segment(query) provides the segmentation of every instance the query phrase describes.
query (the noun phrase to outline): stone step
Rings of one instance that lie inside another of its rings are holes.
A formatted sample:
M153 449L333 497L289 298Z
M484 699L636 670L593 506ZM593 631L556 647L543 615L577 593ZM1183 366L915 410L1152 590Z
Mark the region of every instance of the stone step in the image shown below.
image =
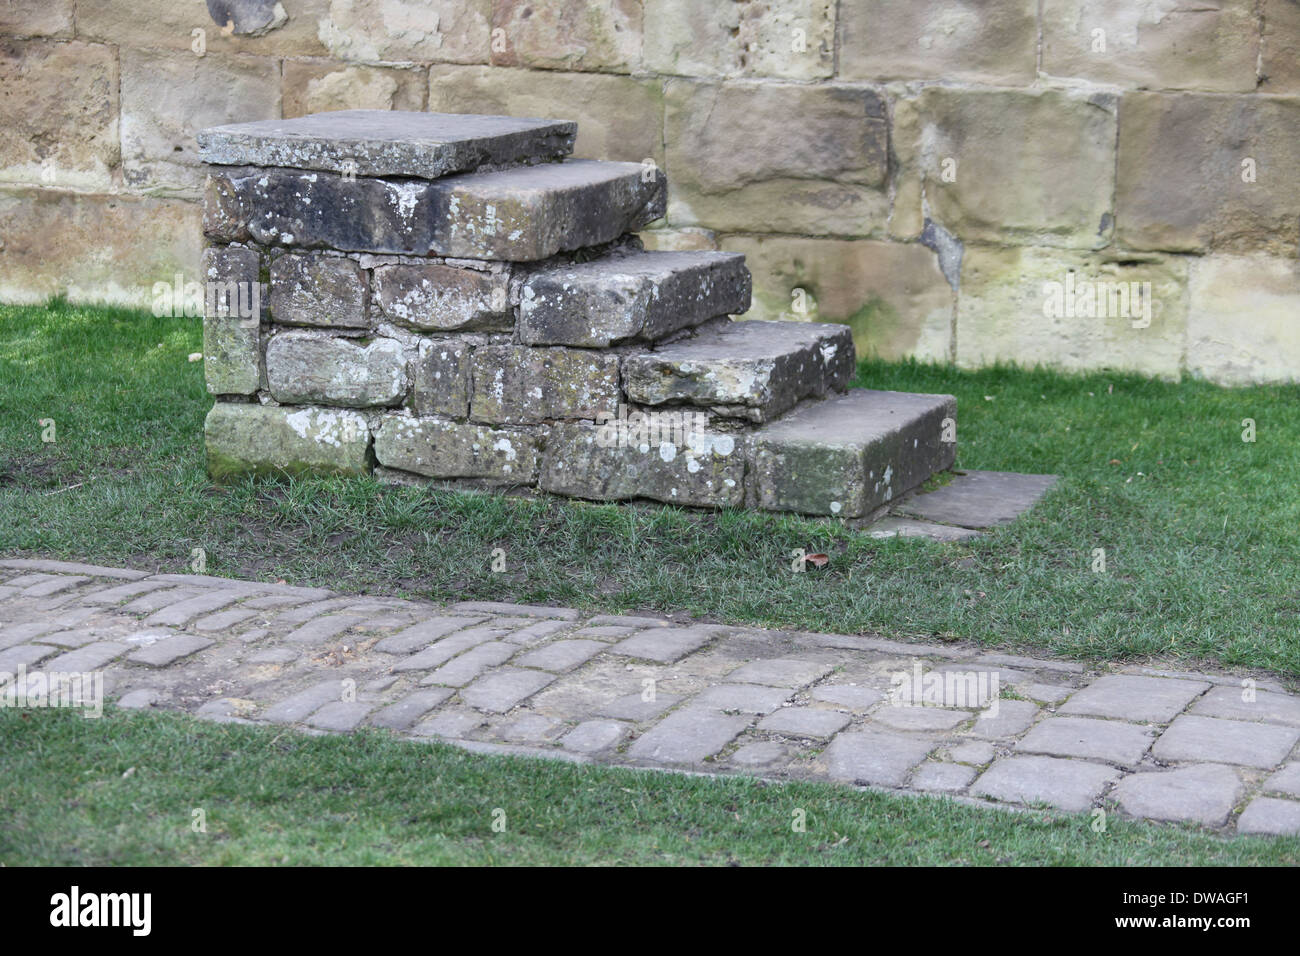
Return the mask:
M607 243L664 215L666 192L664 172L634 163L571 160L564 162L450 176L435 180L349 179L337 174L277 168L212 167L205 206L205 233L221 241L253 240L266 245L522 262L537 261L562 252Z
M950 467L954 461L956 399L952 396L853 389L848 394L805 405L784 418L761 427L750 436L750 461L746 484L747 505L761 509L853 518L864 516L915 487L935 473Z
M620 251L591 261L542 269L531 274L522 285L519 312L519 338L528 345L566 345L599 348L630 341L651 341L715 317L743 313L750 307L752 283L743 255L722 251Z
M649 406L680 404L708 407L714 414L757 422L770 421L795 406L801 400L846 388L855 371L855 354L851 332L848 326L817 323L757 320L724 323L701 331L691 338L626 358L623 369L626 392L631 402Z
M555 161L572 153L577 127L575 122L503 116L371 110L348 110L315 114L284 120L269 120L226 125L202 130L197 135L200 157L209 164L267 166L366 176L394 176L432 179L485 166Z

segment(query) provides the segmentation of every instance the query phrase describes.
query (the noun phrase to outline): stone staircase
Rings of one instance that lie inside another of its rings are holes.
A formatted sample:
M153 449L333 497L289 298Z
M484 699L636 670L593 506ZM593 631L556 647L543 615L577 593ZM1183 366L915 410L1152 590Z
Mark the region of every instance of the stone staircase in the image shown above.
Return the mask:
M348 111L212 128L198 135L209 172L205 209L205 370L208 389L217 399L205 426L209 473L218 481L250 474L373 473L385 480L471 487L525 488L602 502L643 499L709 508L737 506L857 519L868 517L954 462L954 398L846 388L855 371L854 343L846 326L778 321L732 321L750 305L751 279L741 254L646 251L633 233L665 214L666 179L651 165L570 159L575 123L472 115Z

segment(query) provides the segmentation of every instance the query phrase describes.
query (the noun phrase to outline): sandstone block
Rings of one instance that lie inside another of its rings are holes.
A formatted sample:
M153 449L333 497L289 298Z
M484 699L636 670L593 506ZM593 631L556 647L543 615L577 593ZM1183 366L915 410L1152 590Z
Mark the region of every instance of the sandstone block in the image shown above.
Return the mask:
M287 56L321 56L328 52L317 35L330 11L331 0L290 0L280 5L285 18L281 19L272 3L270 11L258 11L247 7L267 7L265 0L238 3L246 10L236 10L229 0L214 0L212 7L201 0L100 0L79 4L75 17L78 35L133 49L149 48L182 51L195 57L200 49L205 54L249 54L272 57ZM222 31L230 19L235 27L229 35Z
M1220 384L1236 385L1300 381L1300 282L1300 270L1295 261L1264 256L1240 257L1208 256L1192 261L1190 271L1186 360L1187 371Z
M275 61L243 56L229 57L122 48L121 53L121 128L123 173L129 186L156 194L198 197L206 176L195 145L195 133L203 128L240 119L276 116L280 112L279 69Z
M332 61L285 60L283 64L282 87L282 111L286 119L316 113L362 109L419 111L424 107L426 75L423 69L375 67L355 65L342 67Z
M714 77L753 76L808 80L831 77L834 65L834 41L836 4L830 0L771 0L765 3L699 3L692 0L646 0L644 56L647 68L663 74Z
M73 0L10 0L0 11L0 35L31 37L60 36L71 36L73 32Z
M487 63L490 53L493 0L329 0L328 16L319 25L319 38L332 58L371 63L392 62L428 62Z
M357 412L317 407L282 407L218 402L210 411L205 422L205 435L209 476L218 481L250 474L264 475L327 474L359 475L369 472L370 432L364 417Z
M668 166L673 170L668 217L673 225L704 224L716 230L844 235L870 235L882 231L889 210L885 191L888 163L888 133L884 102L874 90L838 85L811 86L781 83L705 83L673 79L667 83L665 127Z
M1008 0L994 4L971 0L860 0L840 6L837 51L840 77L847 80L908 80L931 79L1011 86L1026 86L1035 79L1038 39L1037 0Z
M933 86L896 102L893 142L899 165L891 230L898 238L919 238L927 220L922 195L928 205L928 218L961 241L976 240L1099 249L1110 241L1115 160L1116 112L1113 95L1061 90L1030 91L959 89Z
M500 484L527 485L535 482L539 452L539 438L535 434L517 429L504 429L391 413L384 416L376 435L375 454L379 463L387 467L434 478L473 478Z
M489 272L432 263L428 264L396 264L380 266L374 270L374 296L379 309L385 316L402 325L421 331L440 330L511 330L514 324L509 302L509 273L504 271Z
M254 394L261 381L261 311L260 257L254 250L235 246L206 248L202 261L202 274L208 289L214 290L205 296L203 355L207 391L212 394ZM250 307L256 303L256 309L246 308L241 315L240 305Z
M112 171L118 164L118 70L115 52L109 47L76 41L20 40L0 36L0 89L4 89L5 123L0 128L0 182L29 183L86 190L106 190L112 187Z
M739 505L743 500L745 461L743 448L732 435L696 430L689 415L686 422L677 428L659 428L654 436L643 441L634 428L619 432L617 419L602 425L579 423L554 425L541 463L540 488L556 494L598 500L625 500L644 498L667 503L715 508Z
M421 341L412 371L413 397L413 410L420 416L438 416L463 419L467 414L470 393L471 373L470 349L464 343L449 339Z
M1043 5L1042 69L1045 74L1124 86L1158 89L1195 89L1228 92L1254 92L1260 38L1254 0L1222 0L1207 4L1173 4L1159 0L1064 0Z
M139 308L161 305L171 309L171 301L155 302L155 285L171 289L177 275L190 278L198 273L202 248L201 213L195 204L171 200L81 194L47 189L0 189L0 298L12 303L40 303L55 294L65 294L70 301L119 304Z
M750 278L742 256L715 252L654 252L630 251L584 262L546 268L528 275L521 289L519 329L522 341L531 345L557 344L604 348L615 342L655 339L721 315L746 312L750 299Z
M915 394L855 389L844 395L804 406L779 420L766 425L750 435L750 468L747 479L750 506L769 510L849 517L863 516L923 482L933 473L952 466L956 443L943 441L946 420L955 419L956 401L952 396Z
M594 70L627 73L640 65L642 34L642 4L636 0L550 0L542 4L533 0L494 0L492 26L504 43L493 46L492 63L504 66L524 66L552 70Z
M559 159L571 152L575 127L571 122L469 114L451 114L358 109L210 127L198 133L199 153L205 162L236 166L247 165L344 172L350 175L414 177L432 179L490 164L499 165Z
M470 110L480 113L543 117L576 121L578 128L573 154L580 158L641 162L648 158L663 166L663 82L656 78L637 78L601 73L564 73L497 67L433 65L430 69L428 94L429 110Z
M909 356L925 361L948 361L951 357L954 296L934 252L922 245L860 240L728 236L721 242L724 249L743 253L754 278L754 301L749 317L760 319L804 320L849 325L858 356L878 356L892 361Z
M268 386L276 401L287 404L318 404L356 408L397 404L404 398L408 387L405 353L401 344L390 338L377 338L362 346L354 340L308 332L289 331L276 335L267 346L266 363Z
M496 345L475 348L472 361L473 390L469 416L476 421L500 424L538 423L548 419L593 419L602 411L614 414L620 401L618 356L614 354L562 348L532 348L514 345Z
M1147 256L1116 260L1115 256L1058 252L1048 249L995 249L976 247L967 250L957 310L957 363L970 369L1000 361L1027 361L1067 370L1114 368L1172 379L1179 377L1187 322L1187 264L1177 259Z
M1300 238L1300 191L1295 190L1296 170L1300 168L1300 138L1294 134L1300 123L1300 98L1256 96L1245 109L1237 97L1135 92L1126 94L1121 102L1116 195L1118 239L1128 247L1142 250L1251 252L1258 251L1293 257Z
M270 306L273 320L279 324L350 328L365 328L370 325L367 313L368 285L365 273L354 260L338 256L286 253L273 260L270 269Z
M726 323L699 332L693 337L646 352L630 355L623 364L625 387L630 401L652 406L681 403L712 408L715 413L757 422L769 421L793 407L798 401L846 388L855 370L855 357L849 328L818 323L745 321Z

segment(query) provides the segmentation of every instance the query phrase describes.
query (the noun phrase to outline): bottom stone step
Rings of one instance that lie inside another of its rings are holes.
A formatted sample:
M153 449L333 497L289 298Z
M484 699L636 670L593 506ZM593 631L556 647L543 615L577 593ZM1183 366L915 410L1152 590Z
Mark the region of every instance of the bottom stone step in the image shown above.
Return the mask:
M952 396L852 389L848 394L804 406L782 419L763 426L751 435L750 472L746 480L747 505L765 510L860 518L922 483L933 474L951 467L954 460L956 399Z

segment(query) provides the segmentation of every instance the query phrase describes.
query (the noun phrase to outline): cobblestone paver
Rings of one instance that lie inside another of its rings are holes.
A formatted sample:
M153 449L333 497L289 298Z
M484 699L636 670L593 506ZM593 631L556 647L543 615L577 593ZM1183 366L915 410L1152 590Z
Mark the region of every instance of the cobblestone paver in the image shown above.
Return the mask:
M1111 813L1262 835L1300 834L1300 697L1268 675L1194 674L1155 665L1098 667L983 651L975 646L911 644L863 635L816 634L611 615L588 616L571 609L474 602L449 605L340 594L321 589L27 559L0 561L0 702L40 701L61 674L90 672L102 676L106 699L125 709L171 708L212 720L291 725L316 734L381 728L415 740L441 739L481 752L529 754L600 763L829 781L989 803Z

